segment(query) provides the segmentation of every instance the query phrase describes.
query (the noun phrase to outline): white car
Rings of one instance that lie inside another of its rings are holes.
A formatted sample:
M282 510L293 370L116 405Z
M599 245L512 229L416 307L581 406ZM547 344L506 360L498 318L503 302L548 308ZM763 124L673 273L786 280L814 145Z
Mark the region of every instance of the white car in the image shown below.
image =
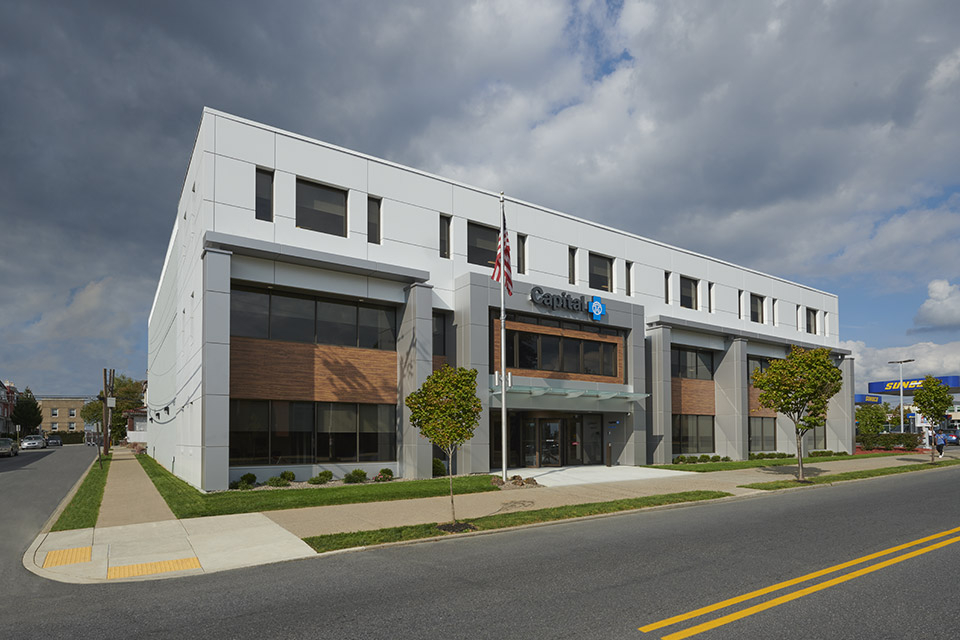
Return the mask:
M48 447L46 441L41 435L29 435L22 438L20 448L23 449L31 449L35 448L39 449Z

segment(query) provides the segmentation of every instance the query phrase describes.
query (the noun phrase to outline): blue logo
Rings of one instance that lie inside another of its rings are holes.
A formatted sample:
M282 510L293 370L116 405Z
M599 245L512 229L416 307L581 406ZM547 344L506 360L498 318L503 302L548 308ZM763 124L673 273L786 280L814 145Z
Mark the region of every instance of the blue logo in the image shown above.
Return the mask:
M606 305L603 304L601 298L597 296L593 296L589 309L593 316L593 321L599 321L606 312Z

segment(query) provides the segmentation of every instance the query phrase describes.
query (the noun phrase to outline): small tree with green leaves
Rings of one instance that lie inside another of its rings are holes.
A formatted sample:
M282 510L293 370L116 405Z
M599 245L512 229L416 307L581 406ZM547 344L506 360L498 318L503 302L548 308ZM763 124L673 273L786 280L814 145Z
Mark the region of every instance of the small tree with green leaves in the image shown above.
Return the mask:
M116 406L112 412L110 428L110 434L111 442L116 443L126 437L126 417L122 414L128 410L137 409L143 406L143 382L135 380L121 373L114 378L114 392L116 399ZM81 417L86 423L97 424L102 422L103 405L100 398L85 404L81 410Z
M875 404L867 404L857 407L856 412L857 427L860 434L877 434L884 430L888 420L889 407L885 405Z
M471 438L479 422L479 417L482 410L481 402L476 393L477 369L455 368L445 365L428 377L421 387L406 398L405 403L411 412L410 423L419 430L422 435L447 454L452 522L456 524L452 479L452 457L459 447Z
M945 414L953 404L953 397L949 391L949 387L933 376L927 374L920 388L916 390L913 403L918 413L922 415L934 430L939 429ZM931 448L931 462L935 461L934 454L935 448Z
M29 434L41 424L43 420L42 412L36 399L29 387L27 387L22 394L18 396L11 415L11 419L14 424L20 426L20 434L25 435Z
M766 371L753 370L753 386L760 390L759 401L760 405L787 416L795 425L798 462L798 480L804 482L802 438L807 431L826 423L827 402L842 388L842 372L832 362L829 349L823 348L807 350L794 345L786 359L772 360Z

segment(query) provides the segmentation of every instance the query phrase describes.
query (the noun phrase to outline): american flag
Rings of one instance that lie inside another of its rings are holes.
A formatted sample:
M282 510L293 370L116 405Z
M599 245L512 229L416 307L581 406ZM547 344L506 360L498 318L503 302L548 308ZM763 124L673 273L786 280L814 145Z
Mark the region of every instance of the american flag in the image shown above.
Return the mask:
M498 242L498 248L492 278L494 280L500 282L503 276L503 285L508 295L512 295L512 271L510 257L510 248L508 235L506 226L505 213L502 213L502 232Z

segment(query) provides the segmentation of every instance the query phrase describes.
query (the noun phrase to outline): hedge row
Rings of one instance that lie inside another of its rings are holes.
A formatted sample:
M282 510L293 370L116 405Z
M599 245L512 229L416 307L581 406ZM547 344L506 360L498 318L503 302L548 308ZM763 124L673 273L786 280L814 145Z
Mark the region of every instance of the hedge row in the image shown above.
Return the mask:
M892 450L896 448L901 448L911 450L918 448L920 446L922 438L921 434L911 433L891 433L887 434L861 434L857 436L858 445L865 450L881 449L882 450Z

